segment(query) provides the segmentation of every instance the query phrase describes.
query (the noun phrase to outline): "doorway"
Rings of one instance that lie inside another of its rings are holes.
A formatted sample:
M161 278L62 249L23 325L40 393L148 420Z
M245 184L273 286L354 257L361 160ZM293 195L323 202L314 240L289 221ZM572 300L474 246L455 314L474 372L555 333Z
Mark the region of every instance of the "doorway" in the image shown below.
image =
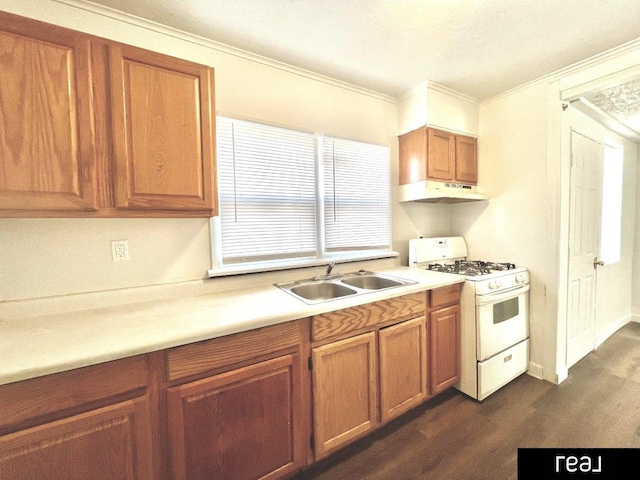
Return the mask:
M566 355L565 364L569 368L595 348L596 305L598 256L600 246L602 195L602 173L604 146L598 139L596 132L581 118L578 112L570 111L571 132L570 137L570 185L568 265Z
M565 127L571 133L567 137L570 159L567 203L569 212L566 218L568 224L566 254L566 315L563 363L567 370L587 354L592 351L631 318L631 308L633 265L632 259L635 230L635 194L637 149L635 144L611 131L593 119L574 109L568 109ZM608 182L603 189L604 180Z

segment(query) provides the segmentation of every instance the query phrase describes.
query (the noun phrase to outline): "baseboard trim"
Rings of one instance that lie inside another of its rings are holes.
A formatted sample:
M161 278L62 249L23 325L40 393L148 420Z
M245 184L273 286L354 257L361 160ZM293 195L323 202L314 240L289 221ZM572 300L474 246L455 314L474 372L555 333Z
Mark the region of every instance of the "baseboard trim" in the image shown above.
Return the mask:
M602 331L598 332L595 339L595 343L594 350L596 349L610 337L618 330L631 321L640 321L640 317L635 315L628 314L615 321L608 324Z
M542 380L544 379L542 365L536 363L530 362L529 363L527 373L535 378Z

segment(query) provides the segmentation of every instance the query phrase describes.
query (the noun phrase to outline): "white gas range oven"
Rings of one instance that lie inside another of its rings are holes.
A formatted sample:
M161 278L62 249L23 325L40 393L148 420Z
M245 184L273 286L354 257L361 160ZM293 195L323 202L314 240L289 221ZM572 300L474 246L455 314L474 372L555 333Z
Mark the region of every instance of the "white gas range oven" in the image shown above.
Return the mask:
M529 321L528 306L529 276L528 271L511 263L500 263L468 260L466 243L463 237L414 238L409 241L409 266L465 276L461 299L461 365L460 380L456 388L477 400L482 400L527 370L529 354Z

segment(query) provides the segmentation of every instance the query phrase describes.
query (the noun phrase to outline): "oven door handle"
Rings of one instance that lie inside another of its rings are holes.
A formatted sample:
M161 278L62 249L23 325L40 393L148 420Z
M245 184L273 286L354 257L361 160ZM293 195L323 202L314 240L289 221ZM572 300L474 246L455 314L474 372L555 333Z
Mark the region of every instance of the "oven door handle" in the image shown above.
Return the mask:
M528 291L531 285L527 284L526 285L518 286L505 291L504 290L498 293L492 293L484 295L476 296L476 305L483 305L487 304L496 303L519 295Z

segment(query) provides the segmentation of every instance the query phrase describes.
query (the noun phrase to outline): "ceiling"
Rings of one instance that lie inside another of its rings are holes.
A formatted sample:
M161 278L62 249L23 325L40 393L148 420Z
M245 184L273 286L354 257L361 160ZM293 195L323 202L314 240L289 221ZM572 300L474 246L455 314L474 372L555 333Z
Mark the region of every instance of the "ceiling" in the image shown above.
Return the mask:
M98 4L374 91L396 97L427 79L477 100L482 101L515 87L640 37L640 1L634 0L286 0L92 0Z

